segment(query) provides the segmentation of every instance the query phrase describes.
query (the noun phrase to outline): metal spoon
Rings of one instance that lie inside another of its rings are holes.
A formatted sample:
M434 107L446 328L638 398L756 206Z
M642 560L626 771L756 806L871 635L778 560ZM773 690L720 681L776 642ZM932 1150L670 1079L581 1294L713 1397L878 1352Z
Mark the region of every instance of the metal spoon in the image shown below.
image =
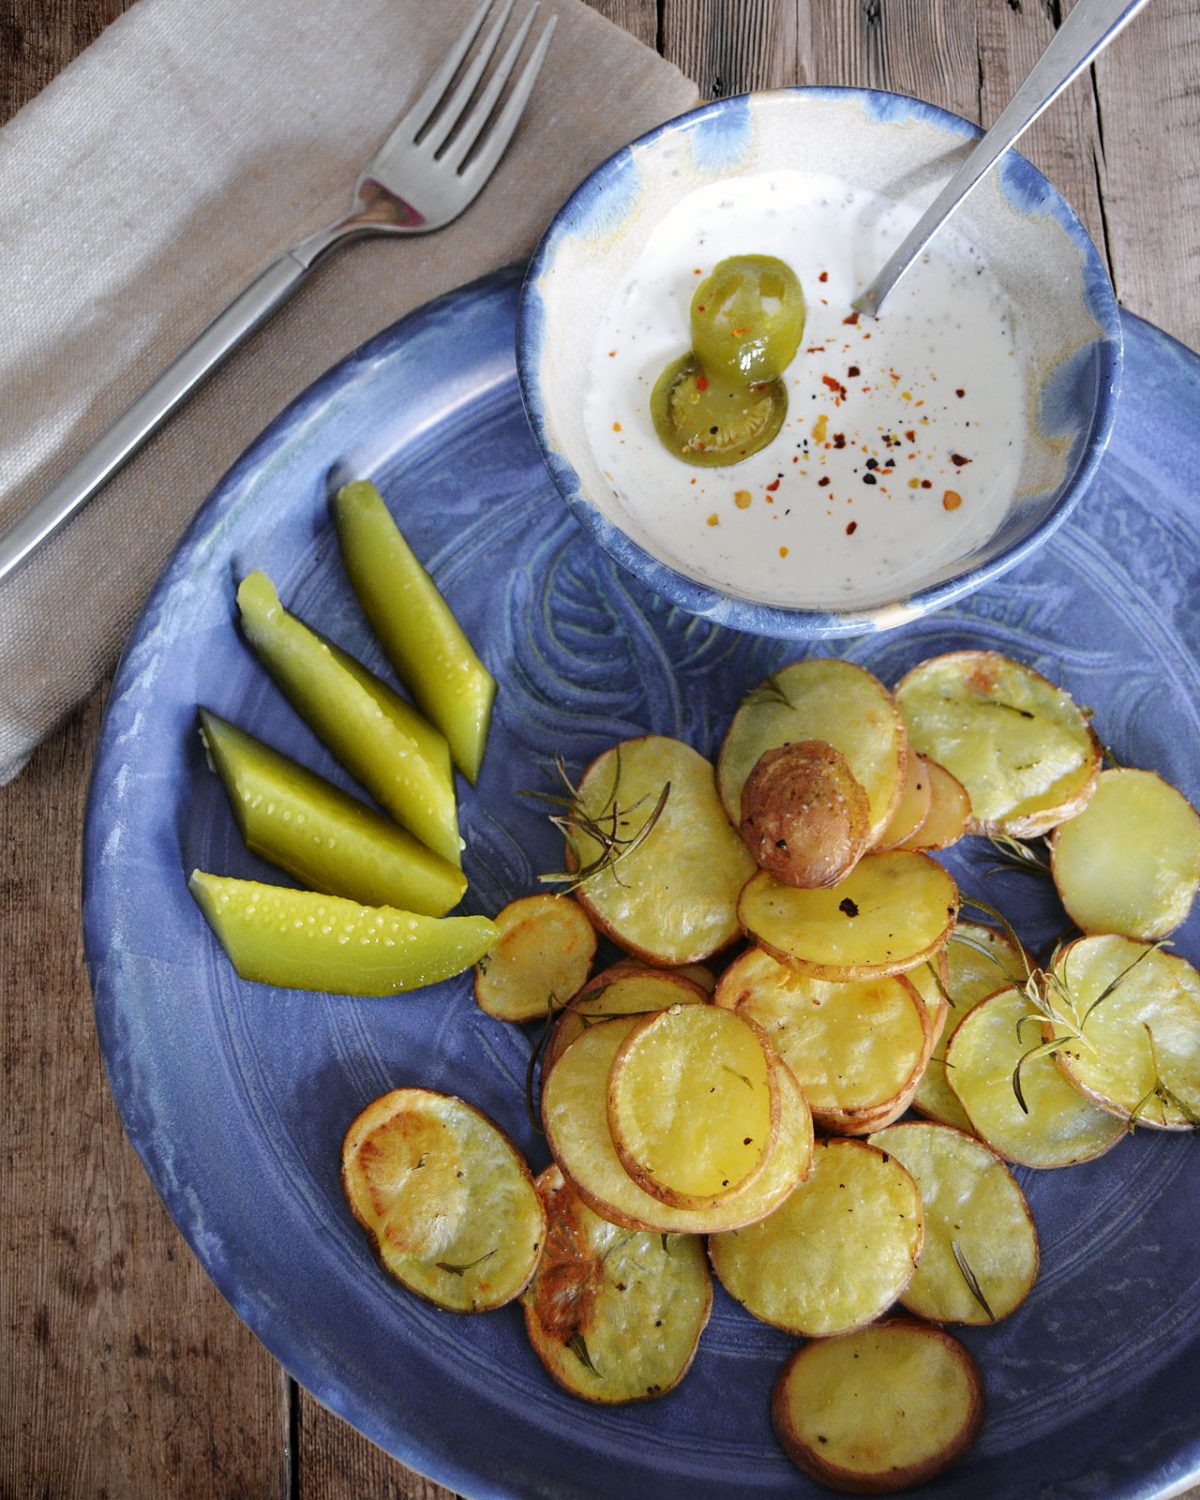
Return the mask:
M1149 0L1078 0L1004 111L980 140L871 283L852 305L858 312L875 318L894 286L945 221L1001 155L1007 150L1092 60L1096 57Z

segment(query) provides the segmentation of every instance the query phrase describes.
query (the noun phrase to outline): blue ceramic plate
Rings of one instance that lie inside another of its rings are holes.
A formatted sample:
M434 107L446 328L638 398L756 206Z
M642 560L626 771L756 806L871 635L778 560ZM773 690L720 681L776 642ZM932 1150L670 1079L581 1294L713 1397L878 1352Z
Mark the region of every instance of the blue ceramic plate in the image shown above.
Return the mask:
M527 1346L516 1307L470 1320L436 1312L382 1275L344 1205L338 1181L339 1141L356 1112L385 1089L418 1083L463 1094L507 1127L537 1170L548 1156L526 1120L522 1089L530 1040L476 1010L465 978L399 999L354 1001L238 982L185 889L190 868L273 878L242 846L196 735L196 705L205 703L341 781L337 769L258 667L234 626L234 582L254 566L269 571L289 605L377 667L382 663L342 573L326 508L330 485L351 474L374 477L500 683L495 724L479 788L462 796L470 911L491 912L561 862L556 835L520 789L542 787L556 751L576 770L612 740L649 730L680 736L711 756L740 695L797 648L704 623L649 594L581 531L556 497L522 415L511 352L519 274L505 272L416 313L332 371L267 430L206 504L156 587L127 648L108 707L86 828L85 926L99 1032L113 1090L132 1141L184 1235L240 1316L312 1394L404 1461L468 1497L790 1497L818 1493L780 1454L768 1425L768 1390L792 1342L748 1317L720 1293L689 1378L665 1400L620 1410L580 1405L551 1384ZM963 1335L984 1366L989 1412L979 1445L929 1493L989 1500L1158 1496L1200 1472L1200 1255L1200 1139L1142 1132L1097 1162L1064 1172L1021 1173L1042 1237L1042 1275L1026 1305L1004 1324ZM1192 496L1200 458L1200 363L1150 326L1126 318L1128 377L1116 433L1091 494L1041 552L957 606L890 634L843 642L841 652L892 681L923 655L969 645L998 648L1036 665L1096 710L1097 729L1122 762L1157 768L1200 803L1200 508ZM965 886L1008 908L1028 941L1041 944L1064 925L1051 894L1016 876L985 877L986 853L951 859ZM1200 959L1200 918L1180 934L1179 951Z

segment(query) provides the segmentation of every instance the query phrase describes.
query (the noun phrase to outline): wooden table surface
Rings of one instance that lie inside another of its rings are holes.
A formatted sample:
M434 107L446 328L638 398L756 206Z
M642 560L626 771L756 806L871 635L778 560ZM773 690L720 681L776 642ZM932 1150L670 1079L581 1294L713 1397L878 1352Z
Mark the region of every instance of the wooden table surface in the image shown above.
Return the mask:
M41 748L20 778L0 794L0 913L4 1155L0 1168L0 1497L159 1497L230 1497L319 1500L365 1495L440 1500L448 1493L398 1465L297 1387L225 1304L167 1216L125 1137L109 1094L93 1026L79 919L80 841L87 782L103 706L100 693ZM1028 136L1023 148L1071 200L1108 261L1121 303L1195 347L1200 346L1200 8L1191 0L1157 0ZM601 11L674 61L709 95L792 82L880 86L925 97L982 123L990 123L1061 21L1062 0L591 0ZM12 114L129 4L128 0L0 0L0 121Z

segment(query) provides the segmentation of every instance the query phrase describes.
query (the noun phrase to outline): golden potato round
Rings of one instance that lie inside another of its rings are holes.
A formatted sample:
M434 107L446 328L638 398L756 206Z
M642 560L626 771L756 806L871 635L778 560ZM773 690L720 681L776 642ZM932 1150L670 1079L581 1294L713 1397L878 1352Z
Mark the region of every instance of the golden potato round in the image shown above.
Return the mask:
M982 1381L973 1357L962 1344L932 1325L895 1317L850 1334L807 1343L785 1363L774 1388L771 1415L780 1444L795 1464L820 1482L839 1491L870 1494L890 1493L923 1484L954 1462L974 1441L982 1424L984 1404Z
M806 740L769 749L760 756L742 790L740 834L756 863L786 885L803 888L829 887L846 876L866 850L870 832L869 798L841 752L822 740Z

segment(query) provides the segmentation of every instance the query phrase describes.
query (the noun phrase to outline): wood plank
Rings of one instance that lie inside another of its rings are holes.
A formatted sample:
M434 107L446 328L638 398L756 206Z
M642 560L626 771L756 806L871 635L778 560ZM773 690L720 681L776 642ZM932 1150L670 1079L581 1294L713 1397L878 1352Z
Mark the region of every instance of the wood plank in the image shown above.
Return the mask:
M276 1496L286 1493L287 1382L270 1356L229 1309L173 1226L122 1131L99 1055L79 927L80 839L89 769L101 714L99 695L36 754L21 778L0 796L0 927L6 935L0 1008L4 1086L0 1110L8 1148L0 1162L0 1200L7 1206L0 1225L0 1436L0 1495L77 1496L209 1495Z
M1106 207L1106 223L1115 283L1123 305L1165 328L1193 348L1200 348L1200 107L1200 17L1194 0L1158 0L1145 9L1097 62L1094 69L1100 145L1097 165Z

